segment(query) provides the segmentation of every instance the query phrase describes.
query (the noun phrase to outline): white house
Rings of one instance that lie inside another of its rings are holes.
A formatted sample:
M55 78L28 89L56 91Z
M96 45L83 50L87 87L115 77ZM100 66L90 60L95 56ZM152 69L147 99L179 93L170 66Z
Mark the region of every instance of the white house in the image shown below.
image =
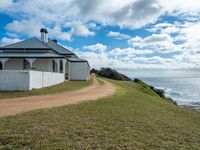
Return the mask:
M41 34L41 40L34 38L2 47L0 47L0 90L6 91L19 90L30 90L35 88L39 88L51 86L59 83L64 82L65 79L70 80L90 80L90 68L89 64L86 60L80 59L77 55L58 44L56 40L52 40L48 38L48 33L46 29L43 28L40 30Z

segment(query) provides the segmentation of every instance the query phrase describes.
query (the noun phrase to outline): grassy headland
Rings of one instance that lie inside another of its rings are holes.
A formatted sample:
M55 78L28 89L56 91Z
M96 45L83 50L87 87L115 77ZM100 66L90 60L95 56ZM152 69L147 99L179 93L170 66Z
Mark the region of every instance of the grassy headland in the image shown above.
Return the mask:
M1 91L0 94L0 99L12 98L23 97L31 96L42 95L53 94L61 92L68 91L77 90L83 88L92 84L92 79L88 81L66 81L63 83L53 86L45 88L39 89L34 89L30 91L10 91L12 92L6 91Z
M118 91L112 96L96 101L90 101L76 105L70 105L58 108L47 109L34 111L22 114L16 116L0 118L0 148L5 149L93 149L160 149L199 149L200 145L200 113L192 110L180 108L173 104L163 99L158 95L149 87L140 83L135 83L131 81L120 81L108 80L118 86Z

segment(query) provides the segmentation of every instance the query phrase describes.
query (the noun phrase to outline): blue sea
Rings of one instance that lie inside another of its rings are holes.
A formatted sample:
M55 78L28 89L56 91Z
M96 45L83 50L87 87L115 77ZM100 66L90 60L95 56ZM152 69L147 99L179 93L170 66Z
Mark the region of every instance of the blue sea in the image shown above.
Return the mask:
M146 83L160 89L162 89L166 92L165 93L166 96L171 98L176 101L179 106L186 106L194 108L192 109L200 110L200 78L160 78L148 78L144 77L146 78L138 78L140 79Z

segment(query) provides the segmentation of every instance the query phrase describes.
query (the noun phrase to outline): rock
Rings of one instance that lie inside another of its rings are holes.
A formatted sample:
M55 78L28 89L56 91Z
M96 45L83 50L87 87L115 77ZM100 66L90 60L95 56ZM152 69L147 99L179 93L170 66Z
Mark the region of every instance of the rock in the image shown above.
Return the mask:
M164 90L154 88L154 90L159 96L164 98L165 97L164 93L165 94Z

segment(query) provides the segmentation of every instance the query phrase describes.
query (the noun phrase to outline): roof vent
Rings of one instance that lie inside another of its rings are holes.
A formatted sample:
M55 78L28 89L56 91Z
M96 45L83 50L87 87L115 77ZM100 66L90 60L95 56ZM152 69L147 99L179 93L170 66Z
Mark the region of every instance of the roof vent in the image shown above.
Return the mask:
M41 35L41 39L44 43L48 43L48 33L47 29L43 28L42 27L40 31Z
M52 41L56 43L59 42L55 39Z

